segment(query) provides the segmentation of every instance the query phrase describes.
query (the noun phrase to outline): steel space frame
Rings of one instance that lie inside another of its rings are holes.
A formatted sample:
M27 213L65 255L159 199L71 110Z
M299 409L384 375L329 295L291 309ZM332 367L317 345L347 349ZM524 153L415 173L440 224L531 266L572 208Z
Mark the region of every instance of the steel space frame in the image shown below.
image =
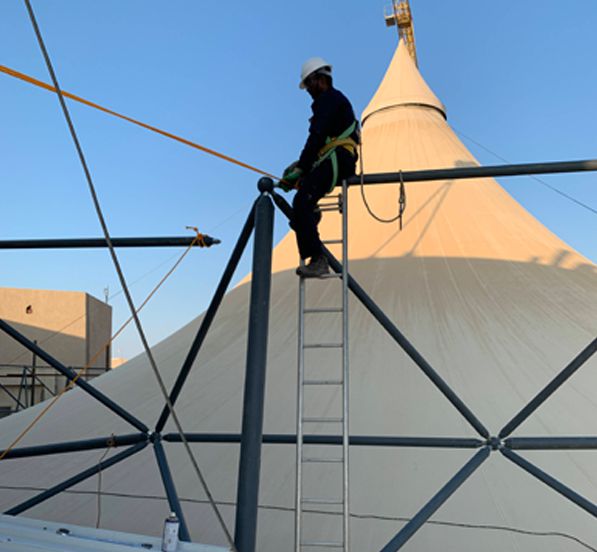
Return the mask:
M258 184L260 194L253 205L169 395L172 406L176 403L250 238L254 232L253 257L242 426L242 434L218 433L185 433L188 443L240 443L235 530L235 545L239 552L255 552L257 530L261 445L296 445L296 434L263 434L263 423L273 236L274 204L290 219L292 208L275 190L272 179L262 177ZM510 437L512 433L590 359L597 350L597 336L495 435L491 433L409 341L352 276L348 274L348 288L419 368L474 429L480 438L350 436L350 446L448 448L475 450L474 454L380 551L391 552L401 549L416 532L484 462L492 452L498 451L509 460L593 516L597 518L597 505L579 494L517 453L522 450L597 450L597 436ZM87 382L76 378L76 373L19 332L4 320L0 320L0 329L135 428L138 432L91 439L15 448L5 455L4 460L98 449L125 447L122 451L9 509L6 514L17 515L116 464L152 445L170 508L177 513L181 521L180 538L189 542L190 535L163 444L182 442L182 435L163 432L171 412L165 404L153 429ZM346 181L348 185L370 185L387 183L591 171L597 171L597 160L458 168L365 175L362 179L354 177ZM63 247L106 247L102 240L82 239L78 240L25 240L0 242L0 249ZM182 238L176 243L144 238L134 242L122 241L119 246L149 247L169 245L189 245L190 239ZM341 435L304 435L304 443L342 445ZM326 248L325 253L334 272L341 272L342 266Z

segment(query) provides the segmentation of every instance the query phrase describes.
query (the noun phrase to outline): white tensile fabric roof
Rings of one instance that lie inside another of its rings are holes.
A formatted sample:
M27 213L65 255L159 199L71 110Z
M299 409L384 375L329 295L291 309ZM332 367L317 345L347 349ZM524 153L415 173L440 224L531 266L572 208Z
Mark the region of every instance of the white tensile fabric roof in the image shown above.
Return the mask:
M358 186L350 190L350 270L354 277L484 424L493 435L597 335L597 274L595 266L551 233L519 205L492 178L407 184L407 207L403 227L375 222L365 210ZM597 549L596 519L514 465L496 451L490 457L405 546L405 550L556 552ZM476 433L355 299L350 302L350 422L352 435L477 437ZM444 108L421 77L404 46L400 45L376 94L364 113L363 141L365 172L470 166L478 164L446 123ZM476 451L472 450L352 447L351 452L351 535L354 552L378 551ZM176 408L186 432L240 432L250 276L226 296ZM296 249L292 232L275 248L270 325L264 433L295 433L297 318ZM151 447L103 473L101 527L157 535L168 510L153 453ZM264 446L257 550L265 552L285 552L293 549L295 451L293 446ZM597 360L593 358L513 433L517 436L595 435L597 412ZM45 443L135 432L128 425L78 390L68 393L28 435L23 444ZM0 500L4 510L42 489L98 462L104 451L90 452L1 462L0 467ZM103 391L152 426L164 403L145 358L139 357L93 382ZM181 445L164 443L194 540L222 545L225 541L207 505ZM597 502L597 459L595 451L521 451L525 457L593 502ZM238 445L192 445L229 526L233 528ZM97 477L27 512L28 516L94 526L97 514ZM156 346L153 351L165 380L172 385L199 323L198 318ZM365 191L374 212L387 217L397 213L397 185L367 187ZM327 306L340 299L337 280L309 282L306 299L311 306ZM2 447L7 445L39 411L39 406L0 421ZM334 342L341 330L338 319L318 317L309 326L308 333ZM330 351L308 365L320 374L339 368L339 360ZM339 216L326 214L320 228L324 237L338 238ZM317 402L322 411L333 409L334 397L320 395ZM322 532L335 516L319 516ZM329 478L321 477L318 487L331 486Z

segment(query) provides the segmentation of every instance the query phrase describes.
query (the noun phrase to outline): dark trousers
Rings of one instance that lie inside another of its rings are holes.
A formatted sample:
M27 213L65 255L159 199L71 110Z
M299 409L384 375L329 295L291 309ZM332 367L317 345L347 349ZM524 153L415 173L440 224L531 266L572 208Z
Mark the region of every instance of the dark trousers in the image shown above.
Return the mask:
M299 253L302 260L322 254L322 245L317 227L322 215L316 210L318 201L328 193L333 179L332 162L328 159L304 176L300 182L300 186L293 200L293 218L291 226L295 231ZM338 158L338 180L337 185L341 185L342 180L355 174L356 159L347 151L343 148L338 148L336 153Z

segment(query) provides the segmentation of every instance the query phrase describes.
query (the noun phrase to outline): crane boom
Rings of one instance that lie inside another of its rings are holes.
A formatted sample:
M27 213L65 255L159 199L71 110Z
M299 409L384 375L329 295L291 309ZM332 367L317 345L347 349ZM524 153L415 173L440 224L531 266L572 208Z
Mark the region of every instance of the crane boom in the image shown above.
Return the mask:
M414 29L412 15L408 0L392 0L392 6L386 10L384 16L387 27L396 25L398 30L399 38L403 39L412 58L417 66L418 66L414 33Z

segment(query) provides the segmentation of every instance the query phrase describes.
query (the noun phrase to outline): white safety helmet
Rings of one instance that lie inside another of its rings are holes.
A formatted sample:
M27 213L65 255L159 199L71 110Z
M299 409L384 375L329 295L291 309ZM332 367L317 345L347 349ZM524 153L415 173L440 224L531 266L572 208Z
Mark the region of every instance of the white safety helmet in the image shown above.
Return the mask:
M302 65L301 74L301 80L299 86L300 89L305 89L306 87L304 83L308 76L317 71L321 74L327 75L331 77L332 66L328 63L321 57L314 57L309 59Z

